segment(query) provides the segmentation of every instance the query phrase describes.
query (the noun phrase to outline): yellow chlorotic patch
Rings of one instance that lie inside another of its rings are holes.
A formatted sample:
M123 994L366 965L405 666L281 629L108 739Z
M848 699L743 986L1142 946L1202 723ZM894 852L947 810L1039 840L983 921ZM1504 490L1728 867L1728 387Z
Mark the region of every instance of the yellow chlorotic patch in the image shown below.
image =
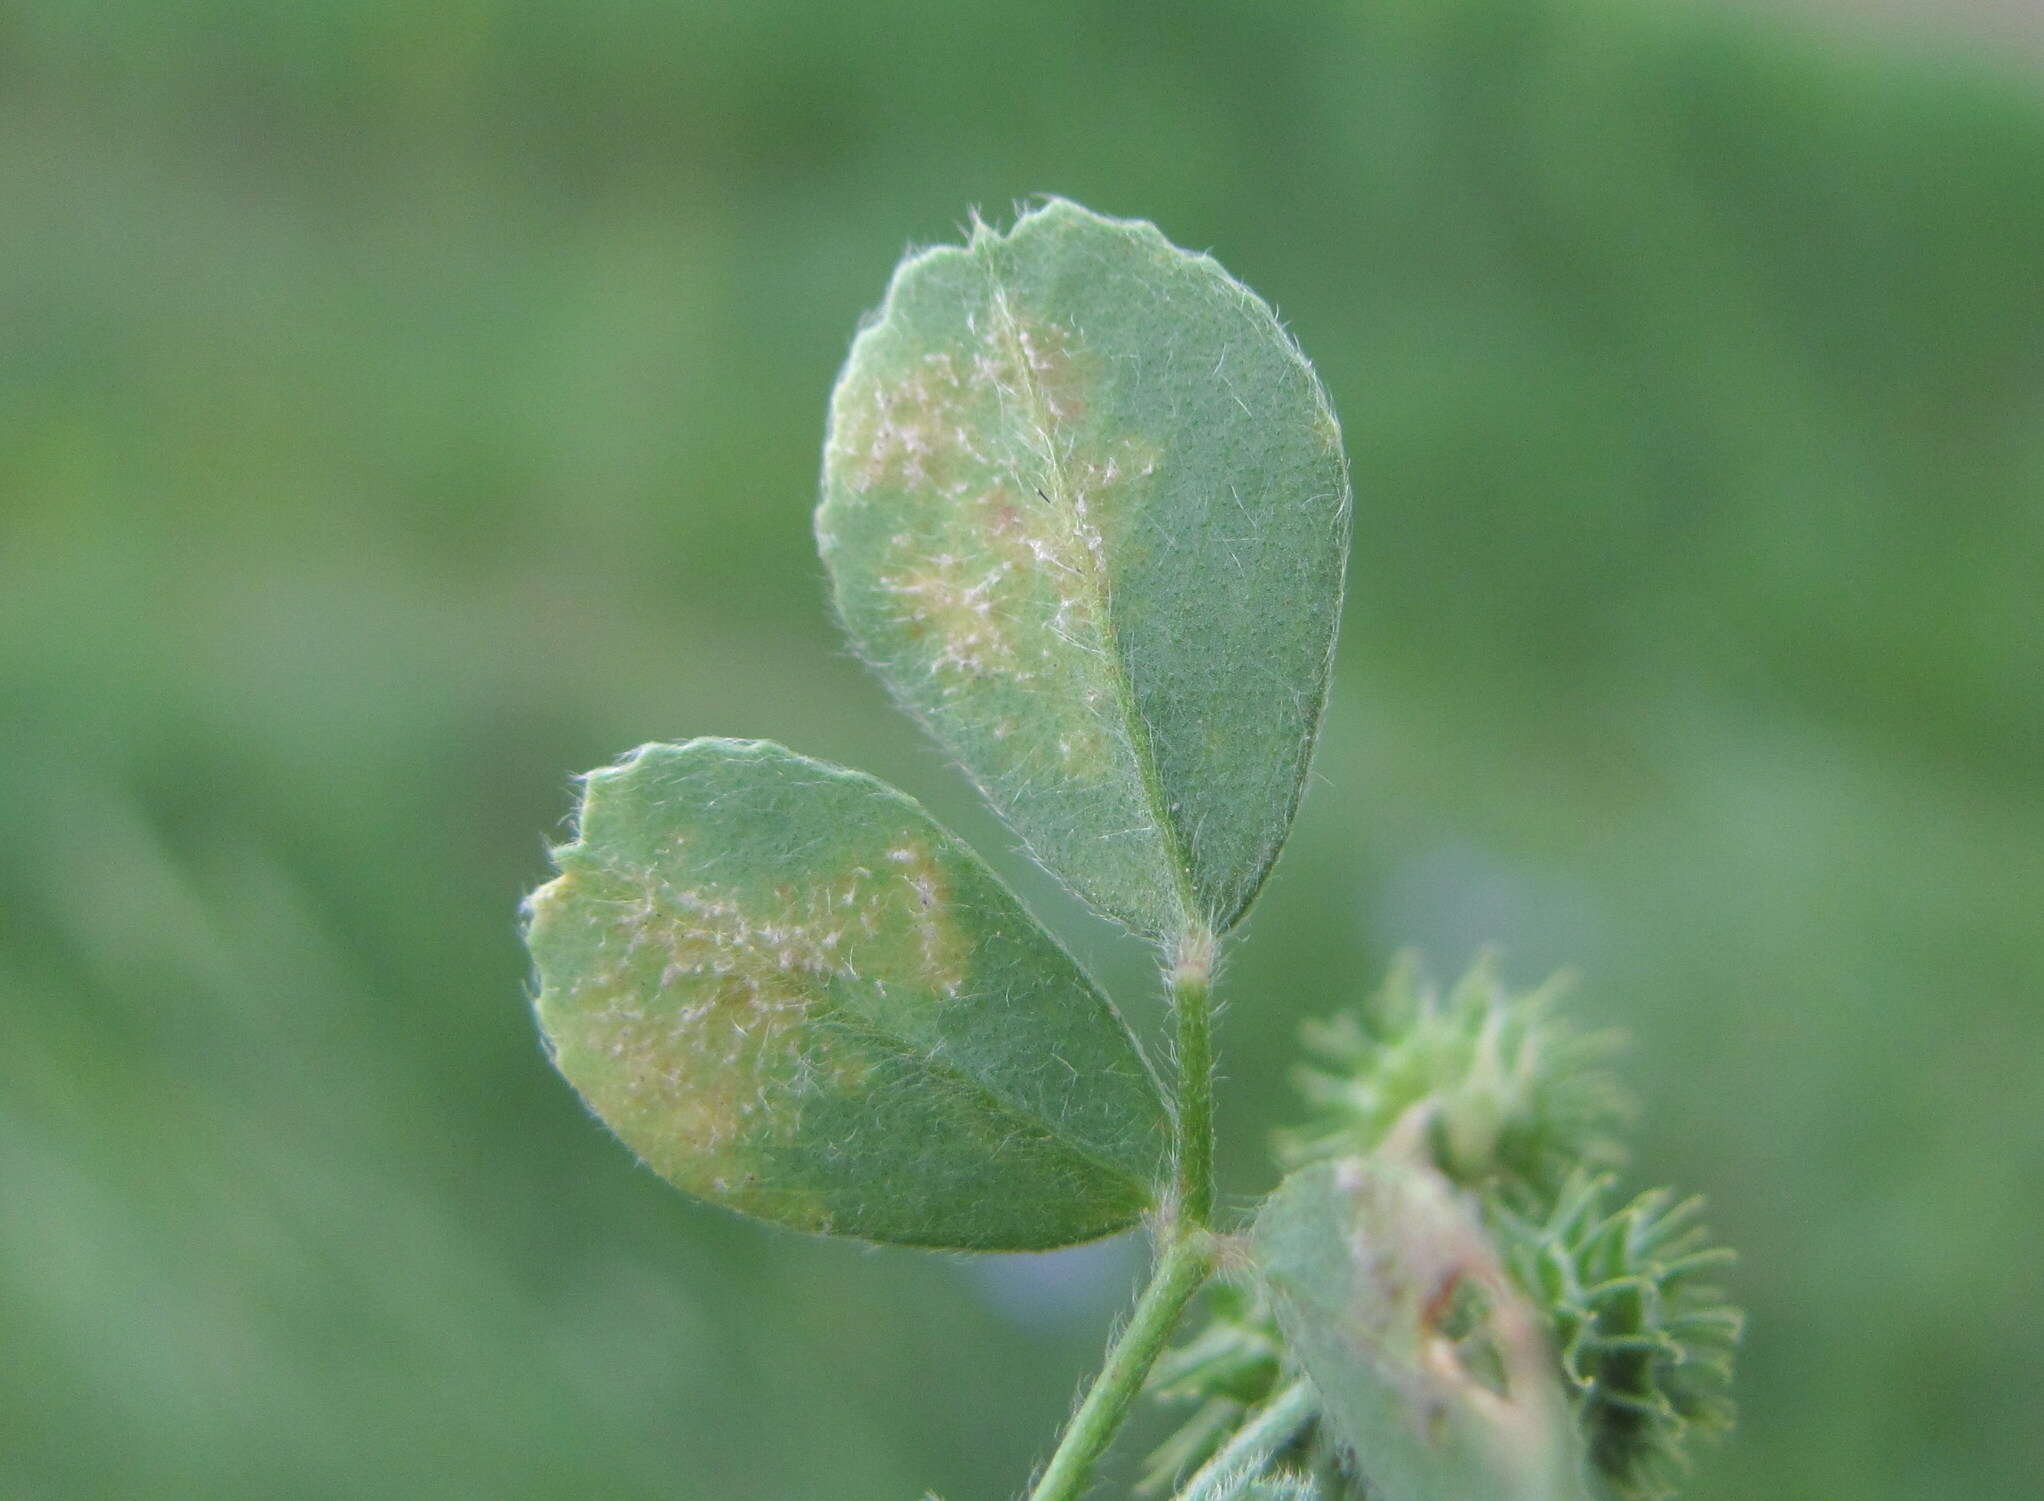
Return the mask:
M993 684L1028 696L1026 714L1057 758L1040 770L1066 776L1104 769L1127 738L1113 694L1108 625L1108 531L1126 507L1128 490L1153 473L1156 459L1129 440L1103 445L1080 435L1088 382L1074 335L1055 323L1022 317L999 291L969 325L969 343L923 354L909 371L850 378L839 394L831 460L852 504L885 504L894 524L874 575L904 651L924 662L939 703L994 738L1005 739L1017 725L1012 703L994 706L977 690Z
M822 1002L857 1008L861 989L878 999L953 1001L966 983L972 948L952 918L950 883L925 842L910 835L886 843L867 865L851 866L834 877L755 891L683 885L643 869L571 870L533 896L536 924L572 901L579 921L600 923L598 963L545 1006L567 1071L601 1114L658 1170L703 1192L727 1196L740 1190L747 1148L798 1135L802 1100L814 1090L853 1091L864 1082L873 1061L811 1025Z

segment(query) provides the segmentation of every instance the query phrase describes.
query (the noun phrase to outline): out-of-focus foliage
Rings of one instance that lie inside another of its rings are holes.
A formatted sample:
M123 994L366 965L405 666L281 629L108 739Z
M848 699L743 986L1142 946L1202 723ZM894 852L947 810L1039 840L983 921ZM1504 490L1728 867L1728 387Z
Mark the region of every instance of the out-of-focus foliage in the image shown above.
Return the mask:
M2019 1495L2034 1483L2044 1035L2044 84L1675 7L1536 0L1395 0L1370 6L547 3L15 6L0 30L0 1041L0 1493L17 1498L998 1496L1054 1430L1133 1267L1098 1251L981 1266L797 1240L696 1205L634 1168L547 1068L532 1033L512 912L572 803L566 775L643 740L764 735L882 774L989 852L1005 836L841 650L808 534L825 400L851 326L907 240L951 236L968 205L1057 190L1213 250L1293 321L1342 415L1357 489L1356 551L1333 709L1292 847L1229 971L1223 1181L1241 1200L1271 1184L1262 1143L1287 1112L1294 1020L1346 1005L1409 942L1447 973L1495 938L1516 981L1579 965L1578 1016L1630 1030L1641 1173L1706 1191L1749 1310L1736 1437L1707 1456L1691 1497ZM1002 868L1111 980L1141 1030L1143 960L1008 858Z

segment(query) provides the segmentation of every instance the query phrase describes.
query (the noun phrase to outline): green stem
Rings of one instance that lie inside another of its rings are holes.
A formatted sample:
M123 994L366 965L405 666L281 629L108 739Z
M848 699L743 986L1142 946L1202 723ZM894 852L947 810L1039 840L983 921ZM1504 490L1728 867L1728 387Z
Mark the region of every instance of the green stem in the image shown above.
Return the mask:
M1186 936L1170 975L1172 1002L1177 1024L1177 1152L1178 1212L1182 1223L1205 1228L1212 1216L1214 1135L1210 982L1214 945L1213 937L1202 932Z
M1202 1229L1188 1229L1167 1244L1126 1325L1112 1345L1105 1362L1032 1491L1028 1501L1074 1501L1083 1494L1094 1465L1123 1422L1150 1369L1164 1347L1186 1305L1211 1274L1215 1251L1214 1238Z
M1186 1484L1175 1501L1211 1501L1225 1482L1251 1469L1260 1471L1273 1456L1296 1438L1301 1428L1313 1417L1316 1397L1306 1379L1300 1378L1271 1398Z
M1095 1464L1113 1438L1185 1308L1212 1272L1216 1242L1209 1228L1213 1201L1213 1138L1211 1021L1209 995L1215 939L1203 930L1193 930L1180 941L1169 978L1177 1024L1176 1197L1163 1248L1150 1281L1032 1491L1028 1501L1071 1501L1082 1494Z

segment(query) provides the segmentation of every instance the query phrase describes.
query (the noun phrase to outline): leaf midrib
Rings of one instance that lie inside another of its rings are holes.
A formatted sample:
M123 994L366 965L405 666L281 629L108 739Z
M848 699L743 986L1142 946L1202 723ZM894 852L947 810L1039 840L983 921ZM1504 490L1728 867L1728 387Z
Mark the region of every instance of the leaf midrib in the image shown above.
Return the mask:
M1098 1148L1075 1139L1057 1123L1033 1111L964 1066L917 1047L910 1039L888 1032L847 1003L836 1000L826 989L814 1002L816 1011L826 1013L830 1021L864 1042L987 1102L989 1114L1032 1125L1076 1158L1116 1178L1134 1184L1143 1199L1154 1199L1154 1182L1123 1164L1102 1156Z
M1096 604L1109 665L1107 676L1128 737L1139 786L1162 845L1178 913L1181 935L1192 928L1200 908L1176 822L1170 815L1147 723L1139 713L1116 622L1113 597L1101 559L1088 548L1083 570ZM988 257L988 278L996 325L1018 372L1018 384L1029 408L1022 416L1048 440L1054 439L1057 419L1037 384L1020 339L1009 294L993 257ZM1055 441L1046 441L1042 458L1054 503L1068 516L1076 517L1070 482ZM1180 934L1159 934L1160 941L1176 940ZM996 384L997 400L1005 398L1005 390Z

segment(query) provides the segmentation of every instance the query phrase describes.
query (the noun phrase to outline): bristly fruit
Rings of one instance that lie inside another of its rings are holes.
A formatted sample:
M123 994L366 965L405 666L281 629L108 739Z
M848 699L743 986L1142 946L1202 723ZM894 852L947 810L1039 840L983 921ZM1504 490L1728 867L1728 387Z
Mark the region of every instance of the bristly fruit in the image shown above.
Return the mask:
M1743 1317L1711 1279L1733 1259L1696 1224L1701 1202L1654 1189L1614 1208L1614 1180L1591 1169L1619 1158L1614 1132L1632 1112L1629 1101L1604 1066L1617 1044L1612 1034L1578 1032L1554 1014L1559 982L1518 993L1505 986L1488 956L1445 993L1406 955L1364 1007L1303 1029L1316 1060L1297 1079L1315 1113L1309 1127L1279 1135L1278 1156L1289 1164L1396 1154L1420 1145L1441 1173L1470 1193L1499 1260L1545 1321L1587 1459L1607 1492L1630 1501L1669 1496L1693 1437L1730 1426L1730 1368ZM1151 1388L1160 1399L1193 1406L1193 1413L1151 1457L1144 1483L1154 1489L1203 1465L1297 1372L1267 1297L1255 1288L1232 1288L1212 1301L1208 1327L1161 1362ZM1271 1470L1292 1473L1326 1443L1316 1409L1301 1422ZM1359 1482L1336 1480L1337 1492L1360 1497Z
M1734 1409L1727 1392L1743 1317L1712 1279L1734 1259L1731 1250L1711 1245L1698 1219L1701 1199L1675 1200L1667 1190L1650 1190L1613 1210L1611 1178L1578 1172L1544 1212L1529 1195L1515 1208L1499 1197L1489 1205L1488 1219L1515 1278L1546 1310L1592 1462L1617 1495L1632 1498L1667 1497L1686 1465L1685 1447L1690 1435L1729 1429Z
M1493 957L1485 955L1445 994L1411 954L1399 957L1381 989L1360 1009L1302 1027L1302 1039L1318 1063L1300 1067L1295 1078L1314 1114L1306 1127L1277 1138L1278 1159L1290 1167L1321 1158L1368 1154L1416 1112L1440 1170L1466 1188L1511 1181L1554 1190L1578 1164L1610 1165L1621 1156L1614 1133L1631 1115L1631 1103L1604 1066L1619 1044L1615 1033L1582 1033L1552 1015L1567 980L1559 976L1530 992L1512 992L1499 977Z

